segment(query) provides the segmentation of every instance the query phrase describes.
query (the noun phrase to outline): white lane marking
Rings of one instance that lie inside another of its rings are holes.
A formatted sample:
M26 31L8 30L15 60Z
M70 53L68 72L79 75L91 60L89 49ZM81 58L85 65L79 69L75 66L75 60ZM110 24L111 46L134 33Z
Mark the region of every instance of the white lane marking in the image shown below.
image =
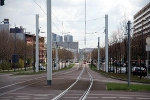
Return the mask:
M125 99L135 99L132 97L120 97L118 98Z
M36 99L42 99L40 100L50 99L48 98L33 98Z
M24 81L23 81L16 83L4 86L5 87L0 87L0 89L6 88L11 86L15 85L26 82L36 79L42 78L43 77L47 77L45 76L44 76L36 78L31 79Z
M92 99L96 99L100 97L86 97Z
M58 95L51 100L57 100L61 97L67 92L68 92L68 90L74 86L80 79L82 75L84 70L85 70L85 67L84 67L81 72L79 76L77 77L76 81L72 84L70 85L72 86L70 86L65 90Z
M23 81L16 83L8 85L1 87L0 88L1 89L5 88L16 85L22 83L26 82L36 79L38 79L43 77L47 77L46 76L42 76L42 77L35 78ZM72 70L65 73L55 73L51 75L54 75L59 74L59 75L68 73L78 70L78 67L76 70ZM10 73L10 75L11 75L11 74Z
M11 96L7 96L9 97L0 97L1 98L14 98Z
M31 98L15 98L15 100L29 100Z
M146 100L150 100L150 98L138 98L136 99Z
M83 95L81 94L65 94L68 95Z
M28 97L28 98L32 96L17 96L19 98L27 98Z
M80 97L64 97L62 98L74 99L75 99Z
M25 95L34 95L32 96L41 95L48 95L46 96L51 95L55 95L53 94L34 94L22 93L7 93L9 94L13 94L20 95L18 94Z
M46 94L34 94L34 96L49 96Z
M104 99L114 99L118 97L116 97L101 97Z
M7 94L11 92L13 92L24 88L37 83L40 82L41 82L41 80L36 82L20 87L21 88L18 88L14 89L0 94L0 96Z

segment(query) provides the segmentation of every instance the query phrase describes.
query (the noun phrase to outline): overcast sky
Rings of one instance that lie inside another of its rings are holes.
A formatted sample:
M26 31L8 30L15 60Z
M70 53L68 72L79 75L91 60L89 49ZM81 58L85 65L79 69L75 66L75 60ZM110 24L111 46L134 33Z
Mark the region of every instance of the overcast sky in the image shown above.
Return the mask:
M89 47L96 48L97 44L97 40L99 36L102 44L104 44L105 40L104 28L105 26L105 14L108 14L109 28L109 32L108 30L109 36L110 36L113 30L114 30L118 27L120 22L124 19L124 15L127 18L125 19L133 21L133 17L135 13L136 13L141 9L147 4L149 3L149 0L86 0L86 34L86 47L89 48ZM85 0L52 0L52 32L53 32L59 35L71 34L72 35L75 42L79 41L79 48L83 48L85 47L84 43L85 29ZM15 25L18 27L22 26L26 28L27 32L32 32L30 33L35 34L35 14L39 14L40 19L39 20L39 26L41 27L40 31L46 32L47 30L46 5L46 0L5 0L5 4L4 6L0 6L0 23L5 18L9 18L11 27L15 27ZM47 36L47 33L40 33L40 36Z

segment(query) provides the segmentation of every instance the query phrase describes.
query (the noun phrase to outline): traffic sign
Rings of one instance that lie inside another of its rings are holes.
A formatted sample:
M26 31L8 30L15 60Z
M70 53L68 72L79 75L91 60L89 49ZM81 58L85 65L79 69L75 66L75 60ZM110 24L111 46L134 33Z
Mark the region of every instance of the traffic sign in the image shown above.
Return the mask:
M146 51L150 51L150 45L146 45Z
M147 37L146 40L146 44L149 45L150 45L150 37Z

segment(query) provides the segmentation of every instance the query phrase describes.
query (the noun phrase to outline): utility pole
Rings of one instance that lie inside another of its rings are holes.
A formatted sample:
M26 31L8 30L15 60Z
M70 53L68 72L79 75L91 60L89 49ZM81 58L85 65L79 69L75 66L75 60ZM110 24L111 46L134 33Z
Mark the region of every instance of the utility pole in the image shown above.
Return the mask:
M58 70L58 46L56 41L56 70Z
M129 20L127 24L128 26L128 86L130 86L130 73L131 75L130 66L130 60L131 62L130 53L130 28L131 22Z
M51 85L52 83L52 33L51 26L52 28L51 21L52 23L51 16L51 0L47 0L47 85Z
M36 14L36 72L39 72L39 35L38 37L39 33L39 14Z
M86 0L85 1L85 38L84 36L85 40L85 48L86 46Z
M106 13L105 18L105 71L108 72L108 15Z
M98 37L98 61L97 70L99 70L100 62L100 55L99 57L100 53L99 51L100 47L99 49L99 43L100 39L99 38L101 37Z
M24 64L25 70L26 72L26 44L27 46L26 41L27 43L26 38L26 28L25 30L24 36L25 40L25 56L24 54L25 57L24 62L25 66Z

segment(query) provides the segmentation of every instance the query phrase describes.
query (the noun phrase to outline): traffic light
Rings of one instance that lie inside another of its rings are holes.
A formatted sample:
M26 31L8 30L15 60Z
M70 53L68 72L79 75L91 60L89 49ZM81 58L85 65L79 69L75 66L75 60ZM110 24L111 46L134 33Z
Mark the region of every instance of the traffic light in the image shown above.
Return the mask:
M6 0L0 0L0 6L3 6L4 5L4 1Z

